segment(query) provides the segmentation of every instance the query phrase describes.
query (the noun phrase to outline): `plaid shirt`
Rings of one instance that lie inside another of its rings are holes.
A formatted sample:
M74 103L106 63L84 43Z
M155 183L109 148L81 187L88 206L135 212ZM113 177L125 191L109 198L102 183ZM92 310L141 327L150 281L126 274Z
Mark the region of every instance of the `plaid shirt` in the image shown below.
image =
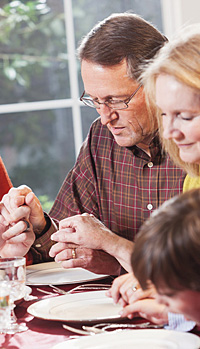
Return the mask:
M157 135L153 140L150 146L151 157L136 146L127 148L119 146L106 126L102 126L99 118L92 124L87 138L83 144L74 168L68 174L60 190L53 206L50 212L50 217L59 221L67 217L86 212L94 214L99 219L110 229L117 234L129 240L134 241L135 236L143 222L150 216L151 212L165 201L181 192L185 175L183 171L175 166L170 160L168 156L161 153L161 148ZM44 250L47 249L49 236L53 232L52 228L40 238L36 240L35 245L40 243L39 253L45 254Z

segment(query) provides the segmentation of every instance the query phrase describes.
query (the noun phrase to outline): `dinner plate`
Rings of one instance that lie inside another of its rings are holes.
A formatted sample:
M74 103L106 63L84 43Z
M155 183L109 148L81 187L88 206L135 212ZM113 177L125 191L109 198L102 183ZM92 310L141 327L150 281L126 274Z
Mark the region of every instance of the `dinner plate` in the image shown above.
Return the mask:
M31 305L27 309L28 313L36 317L48 320L54 320L66 322L83 322L100 321L108 319L116 319L120 317L119 312L123 308L119 305L114 304L113 299L106 296L104 291L93 291L91 292L86 292L74 294L70 294L62 296L58 296L46 299L41 300Z
M96 274L82 268L75 268L65 269L61 267L61 265L55 262L48 262L46 263L36 264L26 267L26 283L29 285L46 285L51 284L56 285L80 283L90 281L97 280L108 277L108 275Z
M134 348L141 349L198 349L200 344L200 338L194 334L165 330L151 329L143 330L124 330L117 332L113 332L91 336L84 337L68 341L62 342L52 347L52 349L108 349L122 349L120 348L132 349Z

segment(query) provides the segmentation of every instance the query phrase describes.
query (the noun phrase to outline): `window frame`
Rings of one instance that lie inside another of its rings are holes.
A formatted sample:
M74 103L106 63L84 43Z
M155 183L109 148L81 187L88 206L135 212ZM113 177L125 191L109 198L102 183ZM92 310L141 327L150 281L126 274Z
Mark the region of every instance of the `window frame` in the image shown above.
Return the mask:
M81 146L83 141L82 125L81 118L81 108L80 110L82 104L79 100L79 91L78 82L77 65L75 43L74 25L73 18L72 4L72 0L63 0L64 8L64 16L66 32L66 41L68 56L68 66L69 72L70 86L71 98L66 99L48 100L32 102L17 103L7 104L2 104L0 110L0 114L7 114L13 113L34 111L47 110L67 108L72 108L72 113L74 134L75 156L77 157Z

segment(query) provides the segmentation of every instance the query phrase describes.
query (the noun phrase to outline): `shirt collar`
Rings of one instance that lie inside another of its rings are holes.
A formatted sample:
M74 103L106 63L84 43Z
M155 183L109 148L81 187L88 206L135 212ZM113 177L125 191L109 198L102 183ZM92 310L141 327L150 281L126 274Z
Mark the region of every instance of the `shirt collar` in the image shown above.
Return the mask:
M162 150L161 144L159 136L158 131L156 131L150 143L149 147L151 155L152 156L150 156L140 148L135 145L131 147L127 148L130 149L133 153L134 155L148 161L151 159L152 161L156 160L156 158L161 156Z

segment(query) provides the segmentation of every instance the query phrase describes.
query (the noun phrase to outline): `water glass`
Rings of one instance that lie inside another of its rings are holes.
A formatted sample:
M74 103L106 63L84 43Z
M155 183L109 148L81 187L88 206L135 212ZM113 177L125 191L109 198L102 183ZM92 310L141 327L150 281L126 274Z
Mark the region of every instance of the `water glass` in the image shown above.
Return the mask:
M13 334L19 332L27 330L27 327L23 324L18 324L14 311L15 301L24 297L25 291L25 286L26 272L25 268L26 264L26 259L23 257L16 257L12 258L0 258L0 282L2 285L1 292L2 296L1 296L1 310L2 314L6 319L5 323L0 330L0 332L5 333ZM7 286L7 291L4 289L3 284Z
M8 329L11 320L11 316L10 297L10 286L8 282L6 281L0 281L0 333L2 333L4 332L7 327Z

